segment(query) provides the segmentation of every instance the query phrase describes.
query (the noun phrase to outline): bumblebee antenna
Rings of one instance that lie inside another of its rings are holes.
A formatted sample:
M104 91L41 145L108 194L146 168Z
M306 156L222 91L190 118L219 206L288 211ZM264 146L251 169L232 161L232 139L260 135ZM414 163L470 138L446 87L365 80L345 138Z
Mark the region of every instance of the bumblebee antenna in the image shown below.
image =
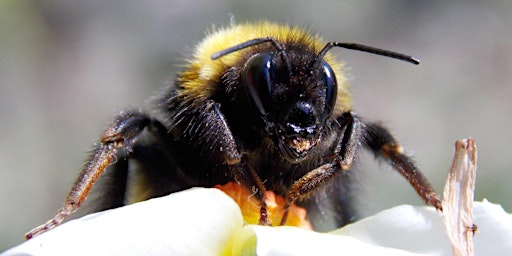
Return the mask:
M211 56L211 60L215 60L226 55L246 48L258 45L269 42L273 45L281 56L288 71L291 78L291 64L290 60L287 55L285 49L275 38L271 37L264 38L259 38L253 39L225 49L214 53Z
M334 47L338 47L370 53L383 56L400 60L411 63L417 65L421 62L414 57L400 53L382 49L364 45L355 43L335 42L329 42L320 52L317 57L317 63L322 59L328 51Z
M267 37L265 38L258 38L250 40L244 42L225 49L214 53L211 56L211 60L215 60L226 55L246 48L258 45L269 42L271 42L274 47L280 52L284 52L284 47L272 37Z

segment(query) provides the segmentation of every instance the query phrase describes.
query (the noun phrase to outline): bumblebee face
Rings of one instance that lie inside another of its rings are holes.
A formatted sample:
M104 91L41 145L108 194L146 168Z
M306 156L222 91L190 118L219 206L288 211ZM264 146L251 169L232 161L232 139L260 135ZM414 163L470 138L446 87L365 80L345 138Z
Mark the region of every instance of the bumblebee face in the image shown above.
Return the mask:
M286 55L275 52L257 52L246 61L241 73L241 82L248 100L254 111L263 120L265 131L277 147L283 158L293 163L297 163L307 158L308 154L322 139L323 127L331 114L336 103L337 89L337 82L333 71L329 64L322 60L317 60L317 53L304 52L304 49L287 50Z

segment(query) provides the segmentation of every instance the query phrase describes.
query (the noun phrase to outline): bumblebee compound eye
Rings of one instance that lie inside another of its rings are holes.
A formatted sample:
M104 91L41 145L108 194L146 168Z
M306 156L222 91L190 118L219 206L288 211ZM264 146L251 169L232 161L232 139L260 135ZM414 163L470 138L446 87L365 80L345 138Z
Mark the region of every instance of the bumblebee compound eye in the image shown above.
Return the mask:
M272 63L272 55L261 53L253 56L248 60L244 68L242 75L243 82L247 96L253 107L263 116L267 116L271 98L271 83L274 77L274 69Z
M337 91L337 83L335 75L331 67L325 62L323 62L323 81L326 87L326 94L324 112L326 116L329 116L332 112L336 103Z

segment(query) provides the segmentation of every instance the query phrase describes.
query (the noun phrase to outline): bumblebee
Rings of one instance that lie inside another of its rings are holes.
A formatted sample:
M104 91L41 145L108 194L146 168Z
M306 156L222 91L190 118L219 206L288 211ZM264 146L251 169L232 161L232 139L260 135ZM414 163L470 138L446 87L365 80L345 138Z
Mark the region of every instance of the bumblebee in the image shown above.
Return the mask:
M266 22L233 25L211 32L197 47L194 54L172 85L155 100L155 111L150 113L130 110L119 113L98 142L61 208L53 219L27 233L26 237L30 238L55 227L81 206L95 183L102 183L100 195L94 202L94 211L109 209L198 186L209 187L234 182L254 193L253 197L260 203L259 224L269 225L267 206L265 202L265 192L271 191L285 199L281 225L286 224L289 206L298 205L307 210L307 217L316 231L330 230L354 221L357 217L352 200L356 187L351 168L360 148L368 150L384 160L405 177L423 200L442 211L439 197L427 180L387 129L378 124L361 120L352 110L349 86L343 72L343 64L332 56L330 50L334 47L346 48L385 56L418 64L417 60L407 55L353 43L328 42L304 28Z

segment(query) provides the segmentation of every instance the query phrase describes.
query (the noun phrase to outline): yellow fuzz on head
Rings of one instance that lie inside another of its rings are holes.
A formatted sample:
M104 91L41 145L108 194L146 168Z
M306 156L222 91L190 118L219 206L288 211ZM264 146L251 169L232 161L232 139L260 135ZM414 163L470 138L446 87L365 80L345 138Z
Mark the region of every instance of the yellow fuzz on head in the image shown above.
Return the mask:
M212 54L247 41L258 38L264 38L271 37L283 44L289 43L306 45L314 52L320 52L326 43L322 38L306 29L299 27L261 21L262 22L240 24L218 29L209 33L205 39L199 43L192 58L188 62L184 71L179 74L178 81L181 87L183 87L182 93L191 98L197 100L203 100L209 97L216 88L221 85L221 78L227 70L247 58L246 54L250 49L242 49L226 55L216 60L211 59ZM349 88L346 78L343 71L343 63L335 59L333 55L329 53L325 55L324 60L330 65L334 72L337 79L338 87L338 91L336 105L334 109L334 115L338 115L349 110L351 106Z

